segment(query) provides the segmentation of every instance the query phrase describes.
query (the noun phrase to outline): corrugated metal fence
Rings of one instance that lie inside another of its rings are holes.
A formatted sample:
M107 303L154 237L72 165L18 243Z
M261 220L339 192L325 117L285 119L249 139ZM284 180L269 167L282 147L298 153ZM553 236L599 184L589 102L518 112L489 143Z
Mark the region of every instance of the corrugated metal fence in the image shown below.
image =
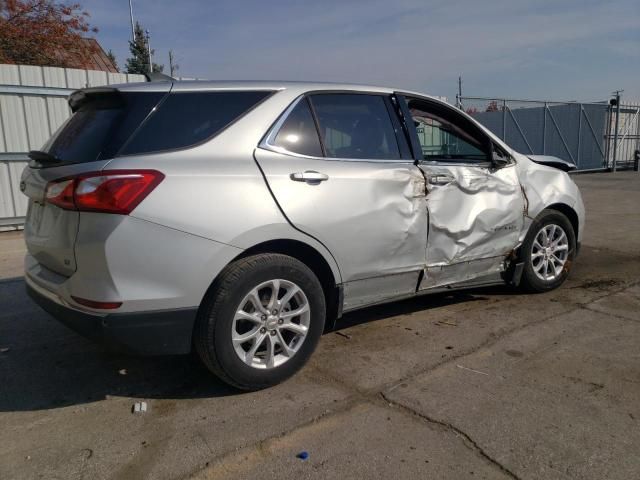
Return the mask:
M22 224L26 213L27 201L18 188L22 170L28 161L27 152L41 147L45 142L70 115L67 98L70 93L79 88L145 81L145 76L139 75L49 67L6 65L0 65L0 228Z

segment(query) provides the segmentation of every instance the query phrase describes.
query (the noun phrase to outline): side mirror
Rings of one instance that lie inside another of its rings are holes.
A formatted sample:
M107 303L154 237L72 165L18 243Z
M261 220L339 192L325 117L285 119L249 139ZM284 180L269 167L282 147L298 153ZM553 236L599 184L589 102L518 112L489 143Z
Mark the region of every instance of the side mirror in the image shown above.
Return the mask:
M506 154L494 147L492 150L492 163L493 167L497 169L509 165L511 161L510 157Z

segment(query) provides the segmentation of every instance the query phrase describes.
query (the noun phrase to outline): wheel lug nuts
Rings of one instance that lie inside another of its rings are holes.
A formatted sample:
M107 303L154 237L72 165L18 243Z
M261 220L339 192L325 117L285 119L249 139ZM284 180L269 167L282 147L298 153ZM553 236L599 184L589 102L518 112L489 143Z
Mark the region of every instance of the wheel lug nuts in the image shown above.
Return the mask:
M274 330L273 329L270 333L272 336L276 335L276 331Z
M266 315L262 315L261 318L264 322L267 318L267 317Z
M266 327L265 329L264 327L260 329L260 333L265 333L266 331Z
M278 322L278 324L283 324L283 319L279 319Z
M272 312L273 315L277 315L278 313L278 311L274 309Z

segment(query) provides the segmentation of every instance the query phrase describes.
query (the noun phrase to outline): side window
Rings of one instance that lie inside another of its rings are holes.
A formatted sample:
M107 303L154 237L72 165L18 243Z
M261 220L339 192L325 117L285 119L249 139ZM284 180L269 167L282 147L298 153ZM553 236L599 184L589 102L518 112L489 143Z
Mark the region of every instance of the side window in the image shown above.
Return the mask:
M274 145L285 149L290 152L296 153L309 156L323 157L321 146L315 124L307 99L303 98L291 111L275 137Z
M209 139L246 113L258 103L272 93L264 91L211 91L207 92L179 92L169 94L165 100L159 104L156 111L143 123L140 129L124 147L121 153L125 155L170 150L188 147Z
M400 154L393 126L383 96L363 94L318 94L310 96L317 117L326 156L333 158L373 159L401 159Z
M489 161L488 149L482 135L472 124L462 117L458 118L444 107L419 100L409 99L408 105L416 130L417 135L421 146L423 158L427 160L437 160L475 162L482 162Z

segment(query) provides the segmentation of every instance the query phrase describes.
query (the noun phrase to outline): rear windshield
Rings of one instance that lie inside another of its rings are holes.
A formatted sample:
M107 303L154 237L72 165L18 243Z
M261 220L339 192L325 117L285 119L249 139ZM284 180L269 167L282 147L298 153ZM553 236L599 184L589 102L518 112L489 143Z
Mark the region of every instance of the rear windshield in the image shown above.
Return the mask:
M45 145L42 150L59 159L57 164L81 163L104 159L113 158L132 134L166 93L151 92L147 93L129 93L113 92L95 96L85 101L75 113L71 116Z
M42 149L59 160L52 165L81 163L113 158L117 155L139 154L184 148L200 143L212 137L268 96L271 92L240 91L236 92L184 92L167 94L160 92L113 92L97 95L84 102Z

